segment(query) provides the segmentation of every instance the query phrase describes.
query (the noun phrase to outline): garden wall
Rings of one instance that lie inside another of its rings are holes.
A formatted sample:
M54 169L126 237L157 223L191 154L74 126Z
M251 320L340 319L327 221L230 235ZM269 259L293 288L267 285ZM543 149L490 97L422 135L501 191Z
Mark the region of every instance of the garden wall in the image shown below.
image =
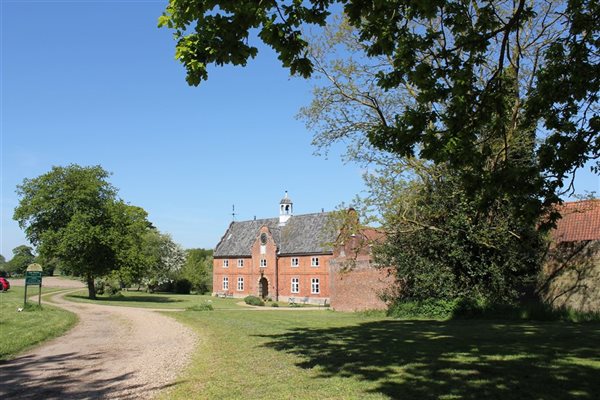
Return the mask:
M600 312L600 240L588 240L586 241L563 242L550 249L542 276L541 291L544 299L555 308L564 307L583 312Z

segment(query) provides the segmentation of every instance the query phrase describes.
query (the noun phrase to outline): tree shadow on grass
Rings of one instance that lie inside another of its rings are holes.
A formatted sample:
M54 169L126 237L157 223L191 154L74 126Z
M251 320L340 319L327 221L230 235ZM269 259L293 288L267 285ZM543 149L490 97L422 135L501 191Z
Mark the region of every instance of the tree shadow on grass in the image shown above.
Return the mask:
M183 300L173 298L169 297L147 295L149 296L124 296L102 297L98 297L93 301L102 302L129 302L152 303L173 303L182 302ZM88 296L73 294L66 297L89 300Z
M296 329L280 334L260 336L268 340L263 346L296 355L299 360L297 366L304 369L316 369L321 377L344 377L372 382L376 388L371 391L396 399L448 398L467 399L513 399L517 398L560 399L576 397L586 399L596 398L600 392L600 324L520 323L485 321L397 321L385 320L346 327Z

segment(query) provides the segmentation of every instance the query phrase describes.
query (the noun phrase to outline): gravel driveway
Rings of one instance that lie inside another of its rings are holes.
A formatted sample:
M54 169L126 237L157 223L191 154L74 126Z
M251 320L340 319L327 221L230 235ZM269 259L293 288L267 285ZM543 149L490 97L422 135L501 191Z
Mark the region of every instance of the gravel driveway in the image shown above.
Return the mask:
M197 339L192 331L175 320L151 310L70 302L64 299L65 291L51 296L51 302L78 315L79 323L68 333L14 359L0 364L0 398L5 399L150 399L162 389L172 385L178 375L187 364Z

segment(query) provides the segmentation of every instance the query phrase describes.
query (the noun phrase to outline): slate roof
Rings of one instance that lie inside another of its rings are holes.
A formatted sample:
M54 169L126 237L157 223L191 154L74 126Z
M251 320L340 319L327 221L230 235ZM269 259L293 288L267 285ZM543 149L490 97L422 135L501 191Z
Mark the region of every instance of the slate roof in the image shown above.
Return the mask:
M334 241L333 233L326 228L329 213L316 213L292 216L283 227L279 227L279 218L274 218L232 222L214 251L214 257L251 257L251 246L258 237L260 228L264 225L268 227L278 247L279 254L327 254L332 253L331 246L326 244Z
M556 229L552 233L553 239L557 242L566 242L596 240L600 240L600 200L592 200L564 203L560 208L562 218L557 223Z

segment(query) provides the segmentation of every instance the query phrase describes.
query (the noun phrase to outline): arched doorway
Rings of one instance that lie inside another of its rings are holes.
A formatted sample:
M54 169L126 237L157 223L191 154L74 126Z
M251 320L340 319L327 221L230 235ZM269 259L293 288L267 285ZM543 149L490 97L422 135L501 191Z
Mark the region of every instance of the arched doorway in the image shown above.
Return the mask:
M258 289L258 293L259 297L263 298L263 299L268 297L268 280L264 277L263 277L259 280Z

